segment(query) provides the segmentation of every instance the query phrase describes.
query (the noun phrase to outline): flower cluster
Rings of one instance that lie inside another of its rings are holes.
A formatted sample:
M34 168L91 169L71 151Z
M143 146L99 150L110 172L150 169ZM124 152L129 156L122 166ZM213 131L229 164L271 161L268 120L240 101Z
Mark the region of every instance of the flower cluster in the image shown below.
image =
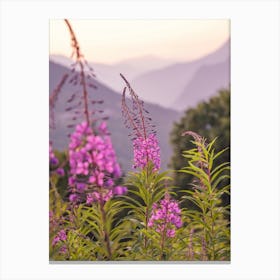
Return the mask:
M53 151L51 143L49 143L49 160L50 166L54 166L58 165L59 162Z
M108 134L106 123L102 122L98 128L98 135L94 134L92 129L85 121L75 127L77 128L71 136L69 147L69 155L70 171L69 184L71 188L71 194L69 198L70 201L75 202L79 201L86 192L86 202L89 204L97 200L106 201L112 197L114 193L114 180L121 176L121 172L119 164L117 162L115 152L112 145L111 140ZM120 185L115 188L122 188Z
M154 166L153 170L156 171L160 169L160 150L158 140L156 136L156 130L148 111L144 107L144 102L140 100L137 94L136 94L127 80L122 74L120 74L122 78L125 82L126 86L123 91L122 104L122 113L124 120L125 127L133 131L129 135L133 141L134 159L134 163L133 167L142 169L146 167L150 161ZM131 100L127 104L126 100L126 96L125 92L128 87ZM127 105L130 103L132 106Z
M54 215L53 211L49 211L49 223L50 229L52 229L58 226L58 222L55 216Z
M52 246L54 246L60 241L66 241L67 237L65 230L61 229L63 230L60 230L54 238L52 242Z
M53 174L54 173L55 173L60 176L64 176L65 174L64 169L62 167L58 167L59 163L59 161L57 157L55 155L53 151L53 149L51 143L49 143L49 164Z
M157 138L155 134L151 134L146 138L148 139L143 139L145 138L141 137L136 138L133 142L134 158L134 168L138 168L136 167L142 168L146 167L149 161L150 161L154 164L154 168L155 170L159 170L160 166L160 151L159 144Z
M67 235L65 230L63 229L59 230L58 232L57 231L63 219L55 217L55 216L53 211L49 211L49 225L50 233L53 233L57 232L56 235L55 236L52 241L52 247L54 247L58 244L62 245L59 249L59 253L64 254L68 252L67 247L64 241L68 240L67 239Z
M148 222L148 226L151 227L155 227L156 231L162 234L166 234L167 237L174 237L176 228L180 228L182 226L181 211L178 204L175 200L170 199L170 198L171 197L167 196L165 198L160 201L159 205L155 203L153 206L152 213L150 218Z

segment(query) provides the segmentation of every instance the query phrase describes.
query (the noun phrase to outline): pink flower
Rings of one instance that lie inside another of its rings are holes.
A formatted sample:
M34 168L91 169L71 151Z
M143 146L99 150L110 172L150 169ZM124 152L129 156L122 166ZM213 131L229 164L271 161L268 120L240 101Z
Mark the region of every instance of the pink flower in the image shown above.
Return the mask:
M113 195L109 195L114 185L114 180L119 178L121 174L120 168L116 158L115 152L111 143L111 139L108 135L106 123L102 123L99 127L99 135L95 134L90 126L89 126L84 122L77 125L75 130L70 138L69 149L69 160L71 177L69 179L69 184L71 187L72 194L78 195L82 195L82 192L87 192L86 202L89 204L98 199L97 195L100 191L100 189L107 189L102 197L106 200ZM78 201L78 197L72 195L72 200ZM83 182L83 187L77 184Z
M104 196L103 194L103 199L104 201L108 201L113 195L113 194L112 190L108 190L105 194Z
M57 170L56 168L56 173L60 176L64 176L65 174L64 169L62 168L58 168Z
M115 188L114 186L113 193L116 195L123 195L127 193L127 187L123 186L116 186Z
M86 203L86 204L90 204L89 205L93 203L93 202L98 200L99 198L100 197L97 198L95 194L95 193L96 192L87 194ZM98 192L97 194L99 195Z
M134 168L138 168L136 167L142 168L146 167L149 161L153 163L154 165L154 169L157 170L160 168L160 150L158 141L155 135L156 134L150 134L146 140L142 137L140 137L136 138L133 142L134 154Z
M97 183L99 186L103 186L104 182L103 177L104 179L104 173L100 172L100 173L95 172L97 173L96 178L97 176Z
M166 235L169 237L175 237L175 230L173 229L167 229Z
M54 238L52 242L52 246L54 246L60 241L65 241L67 240L67 236L65 230L61 229L63 230L60 230Z
M178 204L179 203L174 200L170 199L169 195L167 195L164 199L160 201L159 205L155 203L152 208L152 213L150 218L148 222L148 227L155 227L156 232L162 233L166 232L166 236L169 237L174 237L176 232L175 230L178 228L182 227L183 223L180 215L181 211Z
M101 193L100 193L96 191L95 191L92 193L87 194L86 204L92 204L93 202L100 201L108 201L113 195L113 194L112 190L103 190L105 192Z
M86 184L84 183L77 183L76 187L79 192L81 192L85 190L86 186Z
M77 202L78 198L77 194L70 194L69 198L70 202Z
M60 240L64 241L68 238L67 237L65 230L62 230L58 232L58 237L59 235Z
M50 165L54 165L52 166L58 165L59 162L54 153L52 147L51 143L49 143L49 161Z
M55 246L60 240L58 236L55 236L52 242L52 246Z
M75 179L74 177L69 177L68 182L68 183L70 186L74 185L76 180Z
M68 250L66 245L63 245L59 250L60 253L63 254L67 253Z

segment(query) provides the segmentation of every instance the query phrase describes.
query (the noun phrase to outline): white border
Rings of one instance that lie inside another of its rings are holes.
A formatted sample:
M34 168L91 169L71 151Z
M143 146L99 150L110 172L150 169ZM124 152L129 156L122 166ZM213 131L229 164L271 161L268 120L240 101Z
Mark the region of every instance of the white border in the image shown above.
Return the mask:
M36 1L1 1L1 183L0 204L1 210L0 279L7 279L120 279L243 279L280 279L279 266L279 133L279 5L279 1ZM231 18L232 78L232 207L232 259L230 264L222 265L177 264L167 265L108 265L95 264L91 265L53 265L48 262L48 73L48 18L65 18Z

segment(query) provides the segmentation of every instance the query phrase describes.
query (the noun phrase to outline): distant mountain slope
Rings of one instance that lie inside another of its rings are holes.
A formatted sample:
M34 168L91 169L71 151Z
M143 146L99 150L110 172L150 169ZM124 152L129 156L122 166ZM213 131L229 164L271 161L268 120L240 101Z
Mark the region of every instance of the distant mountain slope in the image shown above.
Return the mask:
M131 142L127 136L129 132L124 126L121 111L121 95L97 81L94 81L97 86L97 90L92 90L90 95L96 100L104 99L104 104L98 106L105 110L104 114L109 116L108 124L110 132L112 133L112 141L123 169L124 171L131 170L133 157L132 146ZM170 157L172 152L169 142L169 134L172 128L173 122L179 119L180 115L177 111L170 109L163 108L157 105L146 103L146 108L150 112L154 122L157 126L158 136L160 143L162 164L162 168L166 169ZM66 83L58 98L55 111L56 121L56 129L50 131L50 138L53 142L55 148L61 150L67 148L68 142L67 134L72 131L66 127L73 115L73 113L64 111L67 106L67 100L76 89ZM52 92L59 82L64 73L69 72L69 69L60 65L50 61L49 66L49 91ZM120 77L120 84L124 84L123 83Z
M108 87L116 91L121 92L123 86L122 82L119 78L119 73L123 73L131 82L135 78L141 75L146 72L159 69L175 62L173 61L149 55L147 56L132 58L125 60L119 62L111 65L102 63L89 63L93 68L96 75L97 80L104 84ZM61 55L50 55L50 61L61 65L66 67L70 67L73 62L71 59Z
M169 65L175 64L175 60L162 58L152 55L147 55L145 56L144 56L132 58L127 59L117 63L115 65L120 67L123 65L129 65L134 68L137 72L133 73L133 75L138 76L146 72L154 70L160 69Z
M212 53L199 59L189 62L178 63L164 68L163 69L151 71L139 76L133 80L133 84L136 90L141 93L144 100L148 100L150 102L157 103L163 106L170 108L177 109L174 105L184 89L192 79L197 70L201 67L205 65L217 64L224 61L229 58L230 54L230 39L225 44L218 49Z
M173 107L179 110L184 110L187 108L194 107L201 101L206 101L212 96L216 94L218 90L224 87L228 88L230 81L230 63L228 58L227 60L223 62L218 64L202 66L195 74L191 81L188 84L181 94L174 103Z

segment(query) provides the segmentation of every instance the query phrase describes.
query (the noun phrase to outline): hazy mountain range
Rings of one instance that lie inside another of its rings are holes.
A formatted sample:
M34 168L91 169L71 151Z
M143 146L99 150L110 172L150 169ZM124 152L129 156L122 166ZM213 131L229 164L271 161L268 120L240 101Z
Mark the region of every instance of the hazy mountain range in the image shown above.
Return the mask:
M206 101L212 96L216 94L218 90L224 87L228 87L230 83L230 39L225 44L212 53L193 61L177 63L171 60L167 60L152 56L130 59L111 65L96 63L91 64L97 77L93 82L97 86L97 90L92 90L91 95L95 100L104 99L104 104L100 108L105 110L104 114L109 116L108 124L111 133L114 146L120 162L126 172L131 169L133 156L131 142L127 136L129 132L124 126L121 114L121 94L124 84L118 73L123 73L129 81L141 99L145 100L147 110L150 111L152 119L157 126L158 136L160 142L162 165L164 170L172 154L172 150L169 141L171 130L174 122L179 120L183 110L195 106L201 101ZM61 150L67 148L68 141L67 134L72 131L66 128L72 116L72 112L66 112L67 100L76 89L71 86L67 83L63 88L57 102L56 109L56 130L50 130L50 137L54 144L55 148ZM49 67L50 74L49 85L49 91L52 92L59 82L64 73L69 72L72 60L63 56L55 55L51 55ZM95 105L91 105L91 109L96 109Z
M108 125L110 131L112 135L112 141L122 168L126 171L131 169L133 157L132 144L128 136L129 131L125 128L121 112L121 95L113 90L97 81L93 81L98 88L91 90L90 95L93 100L104 100L104 104L98 106L91 104L90 107L91 111L104 110L103 116L109 116ZM73 111L67 111L65 110L68 105L67 101L75 91L79 90L79 88L74 88L67 82L63 87L56 104L55 110L56 130L50 129L50 139L53 143L54 148L60 150L66 149L69 141L67 136L73 129L66 128L68 124L72 124L71 119L74 115ZM146 102L145 107L150 113L154 123L157 127L157 134L160 143L161 153L162 169L166 169L167 165L172 153L171 147L169 143L169 134L173 126L173 122L178 120L180 116L178 112L172 109L168 109ZM69 73L69 69L63 66L50 61L49 66L49 89L50 93L55 89L61 78L65 73ZM76 123L80 121L79 117L75 122ZM124 84L120 78L120 83Z
M148 56L139 57L123 60L119 62L114 64L94 63L89 63L93 68L96 75L97 80L104 84L108 87L116 91L121 92L123 85L119 77L119 73L123 74L131 81L137 77L149 71L154 70L160 69L175 62L176 61L161 58L151 55L146 55ZM73 62L70 58L60 55L50 55L50 59L51 61L69 68Z
M228 87L230 80L230 39L215 51L196 60L183 62L178 62L153 56L148 56L125 60L112 65L96 63L90 63L95 71L98 81L104 84L108 87L118 92L122 91L123 86L122 82L119 78L119 73L123 73L128 79L133 87L143 100L180 111L196 105L200 101L206 100L217 92L221 87ZM50 60L56 63L69 67L72 62L69 58L57 55L51 55Z
M176 108L179 110L183 110L190 107L195 107L200 101L204 101L209 99L209 98L217 93L217 91L223 87L228 88L230 81L230 62L228 58L226 61L217 64L205 65L198 69L193 77L173 103L171 107Z
M145 73L135 78L132 82L137 92L141 93L144 100L149 100L150 102L157 103L163 106L178 110L182 110L195 105L200 101L205 100L216 93L216 91L222 87L228 87L230 78L229 72L230 66L230 41L228 41L217 50L212 53L194 61L177 63L158 70L153 70ZM201 87L201 83L208 83L210 78L205 81L199 76L203 73L204 77L211 76L211 82L206 89L206 91L200 92ZM219 75L224 71L223 78ZM217 69L217 64L221 63L221 64ZM191 88L187 87L192 84Z

